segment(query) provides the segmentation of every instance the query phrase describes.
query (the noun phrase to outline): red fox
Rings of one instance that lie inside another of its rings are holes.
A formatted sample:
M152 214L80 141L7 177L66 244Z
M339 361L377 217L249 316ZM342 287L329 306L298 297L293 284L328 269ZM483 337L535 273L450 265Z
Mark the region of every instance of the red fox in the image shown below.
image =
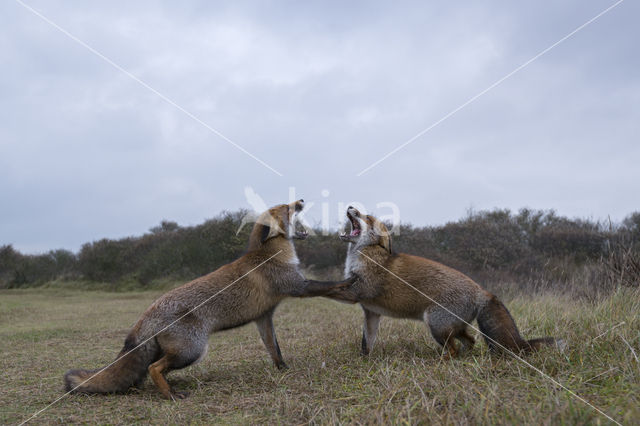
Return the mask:
M87 393L107 393L122 392L142 382L148 373L166 399L184 398L188 393L172 391L164 375L169 371L184 368L201 360L207 352L209 334L240 326L253 321L276 367L286 368L276 337L272 319L274 311L280 301L289 296L298 297L319 296L350 282L324 282L305 280L298 268L298 261L292 239L307 237L306 232L295 230L295 216L303 209L304 201L300 200L292 203L275 206L262 214L252 229L247 253L232 263L223 266L211 273L187 283L161 296L145 311L127 336L117 361L102 370L69 370L64 377L67 391ZM192 309L206 301L199 309ZM94 375L92 379L82 383Z
M365 316L362 341L362 354L369 354L375 343L381 315L399 318L408 318L427 322L434 340L447 350L446 357L453 357L472 348L475 342L473 337L469 334L467 324L477 318L479 328L491 349L507 349L514 352L537 350L544 345L557 345L562 348L564 343L549 337L527 340L522 339L511 315L503 304L493 295L462 273L437 262L416 256L393 253L391 236L384 224L372 216L362 214L351 206L346 210L351 226L351 233L341 235L341 239L349 243L345 268L345 276L354 275L358 278L352 285L333 290L328 297L342 301L361 304ZM455 345L454 340L459 340L459 346Z

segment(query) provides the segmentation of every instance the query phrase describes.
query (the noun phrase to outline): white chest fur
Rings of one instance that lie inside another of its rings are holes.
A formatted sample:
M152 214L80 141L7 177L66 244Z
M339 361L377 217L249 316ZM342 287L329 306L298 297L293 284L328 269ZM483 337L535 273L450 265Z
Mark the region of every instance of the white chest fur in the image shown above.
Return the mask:
M282 260L285 262L289 264L295 265L299 265L299 260L296 252L292 242L291 245L290 250L286 251L282 255L286 257Z
M344 274L345 278L350 277L352 273L356 273L361 270L362 270L364 266L362 257L359 252L357 248L354 244L349 244L346 257Z

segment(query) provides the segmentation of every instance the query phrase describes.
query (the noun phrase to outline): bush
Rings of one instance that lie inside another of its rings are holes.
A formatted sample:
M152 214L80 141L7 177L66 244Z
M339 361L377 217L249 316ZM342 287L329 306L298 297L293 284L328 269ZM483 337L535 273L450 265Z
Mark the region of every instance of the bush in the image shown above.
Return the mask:
M555 212L522 209L515 215L508 210L473 212L463 219L435 227L415 227L407 223L400 226L400 235L394 236L393 245L395 250L434 259L464 272L485 285L501 285L505 283L520 290L556 287L574 288L580 285L583 292L592 294L622 285L637 285L638 264L640 249L640 212L633 213L617 226L582 220L573 220L557 216ZM104 239L83 245L78 255L64 250L57 250L41 255L23 255L8 245L0 246L0 288L36 285L67 277L93 282L146 286L155 281L188 280L205 274L239 257L246 249L251 226L246 226L236 235L246 210L235 212L225 212L197 226L181 227L177 223L165 220L140 237L130 237L117 240ZM316 228L314 237L295 243L302 266L317 279L335 279L343 268L347 247L335 234L326 235Z
M0 288L11 288L38 285L62 276L67 276L73 273L77 267L77 258L72 252L65 250L55 250L43 255L24 255L19 253L10 245L0 246Z

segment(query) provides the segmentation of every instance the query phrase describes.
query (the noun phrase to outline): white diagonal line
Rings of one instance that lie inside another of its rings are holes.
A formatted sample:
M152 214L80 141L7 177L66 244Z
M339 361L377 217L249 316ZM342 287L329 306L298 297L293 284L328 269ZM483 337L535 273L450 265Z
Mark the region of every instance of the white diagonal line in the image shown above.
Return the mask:
M470 327L477 331L485 337L502 348L514 357L546 378L569 393L573 396L598 412L614 423L621 425L620 423L608 415L603 411L589 402L585 399L556 380L518 355L481 331L476 327L466 321L458 315L447 308L417 288L364 253L360 250L357 250L360 254L414 290L422 295L430 301L446 311Z
M141 85L158 96L166 102L182 112L186 115L212 132L264 166L279 176L283 176L281 173L256 156L251 153L241 146L178 104L130 72L125 69L115 62L69 32L30 6L19 0L14 0L19 4L26 9L33 13L77 43L84 47L97 56Z
M123 355L119 357L114 361L101 369L97 372L43 408L24 421L19 424L21 426L28 422L74 391L81 386L91 380L103 371L142 346L150 340L174 325L176 323L205 304L254 271L269 261L282 252L282 250L280 250L232 282L219 291L202 302L151 336Z
M495 82L485 89L478 93L456 108L451 111L441 118L411 138L388 153L378 160L359 172L357 176L362 175L389 157L416 140L482 96L515 74L545 54L595 21L602 16L620 4L625 0L619 0L601 12L559 40L516 68L512 71Z
M623 321L621 322L608 330L607 330L599 335L592 339L592 341L594 341L620 326L626 324L626 323L627 322Z

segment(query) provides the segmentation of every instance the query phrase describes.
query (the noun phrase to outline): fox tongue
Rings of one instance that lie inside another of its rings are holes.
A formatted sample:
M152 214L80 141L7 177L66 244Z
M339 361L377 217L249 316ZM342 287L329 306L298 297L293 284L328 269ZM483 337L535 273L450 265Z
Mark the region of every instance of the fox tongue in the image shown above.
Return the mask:
M360 229L356 228L351 231L350 236L358 236L360 233Z

